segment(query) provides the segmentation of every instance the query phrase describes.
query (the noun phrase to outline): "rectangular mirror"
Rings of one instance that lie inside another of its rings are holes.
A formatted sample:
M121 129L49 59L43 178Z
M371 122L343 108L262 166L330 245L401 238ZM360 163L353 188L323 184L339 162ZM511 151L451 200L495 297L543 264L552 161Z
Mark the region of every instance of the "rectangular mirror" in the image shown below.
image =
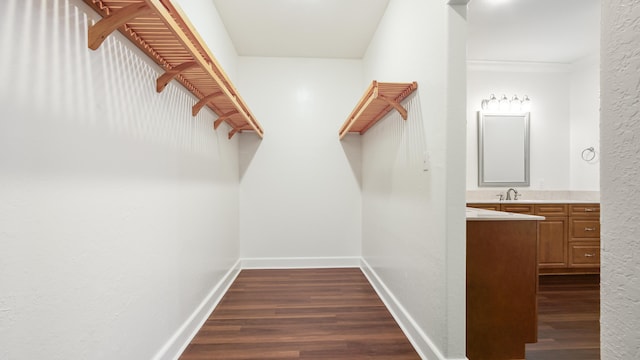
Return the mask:
M483 187L516 186L530 186L529 167L529 113L494 113L478 112L478 186Z

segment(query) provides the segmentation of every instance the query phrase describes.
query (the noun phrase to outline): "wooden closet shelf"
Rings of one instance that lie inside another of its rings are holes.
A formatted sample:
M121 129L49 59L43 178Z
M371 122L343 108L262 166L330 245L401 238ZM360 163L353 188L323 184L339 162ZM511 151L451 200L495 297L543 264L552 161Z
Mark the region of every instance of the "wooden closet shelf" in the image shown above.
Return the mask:
M246 131L254 131L258 136L263 137L263 129L255 118L218 62L182 11L169 0L82 0L104 17L89 28L88 47L95 51L116 28L166 71L156 81L156 90L160 93L171 80L176 79L200 100L192 108L193 117L205 106L213 110L219 117L214 124L215 130L224 121L232 128L228 136L229 140L236 133Z
M407 111L399 103L416 90L418 86L417 82L407 83L390 83L373 81L367 89L365 93L340 129L339 134L340 140L349 132L363 134L390 111L395 108L401 115L405 121L407 118Z

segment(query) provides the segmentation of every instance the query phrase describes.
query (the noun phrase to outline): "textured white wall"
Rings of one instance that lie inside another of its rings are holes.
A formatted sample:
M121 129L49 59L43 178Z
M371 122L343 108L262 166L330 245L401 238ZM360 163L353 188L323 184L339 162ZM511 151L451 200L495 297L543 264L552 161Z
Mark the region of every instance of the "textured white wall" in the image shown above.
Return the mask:
M362 136L363 152L363 246L363 257L421 330L425 341L430 348L425 355L431 358L464 358L465 268L465 220L464 216L465 176L465 44L466 23L462 15L453 10L442 1L391 0L364 59L365 81L418 82L419 90L406 101L409 117L406 122L394 111ZM429 171L422 170L426 153L430 157Z
M100 19L80 1L0 1L0 102L0 320L0 359L150 359L183 324L238 259L238 140L227 141L226 131L212 132L213 113L205 109L196 119L189 114L195 99L173 82L160 95L154 91L159 69L118 33L112 36L95 52L86 48L89 19Z
M599 125L600 115L600 63L599 54L585 58L572 64L570 95L571 100L570 119L570 151L569 155L570 167L570 190L600 191L600 129ZM596 157L590 161L583 161L581 152L592 146L596 152Z
M238 68L238 88L268 133L261 142L245 137L241 142L241 254L243 258L259 259L270 258L339 257L359 256L361 235L360 150L358 141L340 142L337 135L340 126L351 112L362 92L362 62L358 60L340 60L293 58L264 58L240 57Z
M602 3L601 76L602 96L601 108L602 114L600 123L602 152L601 195L602 246L601 299L601 359L606 360L640 358L640 264L640 229L639 225L640 207L640 192L638 188L640 174L640 2L631 0L610 0Z
M509 99L515 94L521 97L526 94L532 99L532 105L530 121L530 186L527 190L568 190L570 186L570 161L569 157L570 141L570 68L566 65L511 64L507 63L489 64L472 63L469 67L468 75L467 136L467 190L478 190L478 166L477 113L481 108L481 101L493 93L498 97L505 93Z

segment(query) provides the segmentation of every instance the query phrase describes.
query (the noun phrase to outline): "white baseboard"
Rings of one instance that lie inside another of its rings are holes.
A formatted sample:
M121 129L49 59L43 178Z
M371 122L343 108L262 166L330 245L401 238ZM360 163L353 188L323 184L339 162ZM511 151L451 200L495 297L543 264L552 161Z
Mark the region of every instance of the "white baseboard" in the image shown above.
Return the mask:
M307 257L285 258L241 258L242 269L279 269L302 268L327 268L350 267L360 267L360 259L359 255L354 257Z
M155 360L170 360L178 359L218 304L233 282L241 270L241 262L239 259L224 276L183 324L156 354L153 358Z
M422 330L411 316L379 277L370 265L361 257L361 269L398 324L422 359L433 360L454 360L452 359L447 359L434 344L431 340Z

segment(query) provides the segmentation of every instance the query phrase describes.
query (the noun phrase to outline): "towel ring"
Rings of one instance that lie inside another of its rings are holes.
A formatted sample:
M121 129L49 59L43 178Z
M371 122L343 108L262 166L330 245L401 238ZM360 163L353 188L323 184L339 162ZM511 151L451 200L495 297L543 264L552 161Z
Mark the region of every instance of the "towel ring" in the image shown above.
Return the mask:
M588 162L594 160L596 156L596 153L594 147L590 147L583 150L581 156L583 160Z

